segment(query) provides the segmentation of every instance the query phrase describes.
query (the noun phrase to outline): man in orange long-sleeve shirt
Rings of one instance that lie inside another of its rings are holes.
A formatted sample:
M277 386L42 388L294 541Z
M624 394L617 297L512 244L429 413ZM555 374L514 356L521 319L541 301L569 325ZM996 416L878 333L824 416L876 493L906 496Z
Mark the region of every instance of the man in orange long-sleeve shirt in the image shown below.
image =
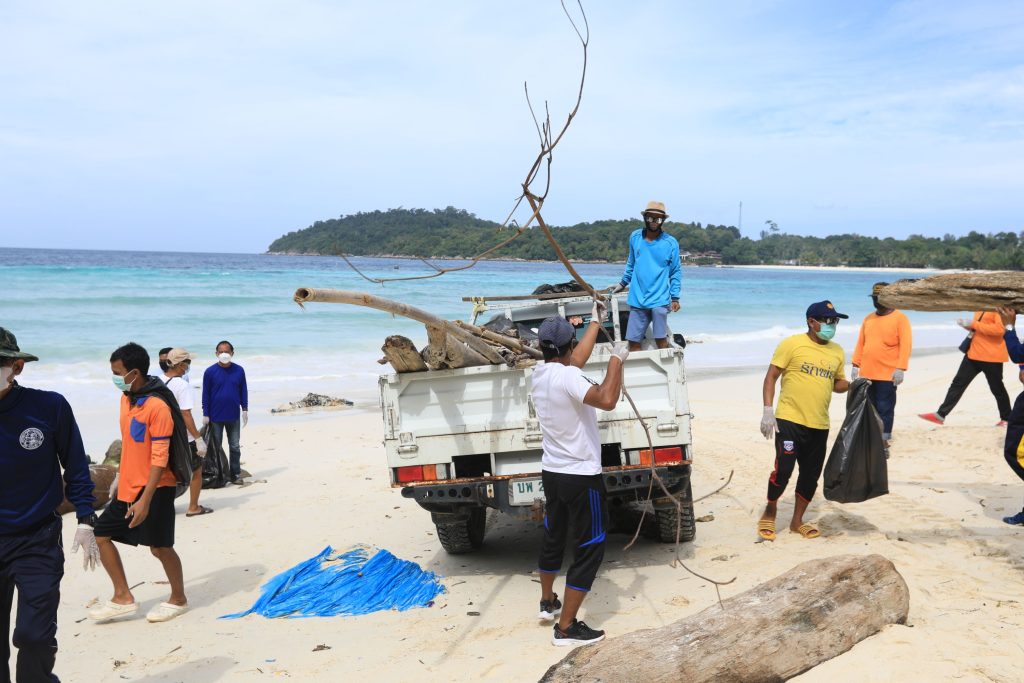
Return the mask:
M961 326L973 333L972 341L950 386L944 401L935 413L920 414L920 418L942 425L945 419L959 401L966 389L978 374L984 373L991 392L996 400L999 413L999 421L996 426L1005 427L1011 411L1009 396L1002 380L1003 366L1009 359L1004 339L1005 328L999 313L994 311L978 311L970 321L957 321Z
M874 284L871 295L876 310L864 318L852 359L851 379L862 377L873 381L867 392L869 399L875 407L883 421L883 437L888 448L892 435L897 388L903 381L905 372L908 368L912 345L912 335L910 323L906 315L899 311L883 306L878 299L878 291L889 283L882 282Z

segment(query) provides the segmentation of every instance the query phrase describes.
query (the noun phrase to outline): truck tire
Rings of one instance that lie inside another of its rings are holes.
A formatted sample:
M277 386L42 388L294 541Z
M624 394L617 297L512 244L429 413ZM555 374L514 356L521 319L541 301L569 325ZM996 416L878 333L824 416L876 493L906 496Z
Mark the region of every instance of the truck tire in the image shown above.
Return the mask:
M685 489L679 497L681 508L679 512L680 519L679 530L679 542L689 542L694 540L696 533L696 526L691 486L688 480ZM674 506L655 510L658 526L659 540L664 543L675 543L677 530L677 510Z
M435 517L434 521L438 539L446 552L453 555L470 553L478 549L482 546L486 528L487 510L483 507L472 507L468 516L451 520L440 521Z

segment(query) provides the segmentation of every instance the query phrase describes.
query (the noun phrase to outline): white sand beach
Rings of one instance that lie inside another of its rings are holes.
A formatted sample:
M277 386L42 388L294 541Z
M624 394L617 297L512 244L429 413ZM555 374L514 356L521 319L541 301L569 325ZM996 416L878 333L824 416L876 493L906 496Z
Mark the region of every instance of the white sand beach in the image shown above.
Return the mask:
M78 556L68 554L59 618L57 673L66 681L346 681L534 681L568 652L549 645L550 628L534 621L539 590L534 570L541 536L535 524L493 515L482 552L448 557L437 543L429 515L389 486L377 412L267 418L243 432L243 465L258 480L244 487L203 492L202 502L217 511L210 515L185 519L183 498L178 500L177 547L183 561L191 611L167 624L148 624L142 614L168 593L159 563L144 549L123 549L128 576L143 610L127 622L97 625L86 620L87 604L109 598L110 586L104 572L83 573ZM915 414L936 409L961 357L954 353L915 359L900 390L890 468L890 495L859 505L837 505L816 497L807 517L821 525L823 537L809 541L783 530L775 543L758 543L754 527L762 507L773 451L759 433L761 372L695 380L690 384L696 456L693 483L695 497L716 489L733 470L733 481L724 491L697 504L697 516L714 515L713 521L698 524L697 541L684 547L684 559L703 574L737 581L722 590L723 598L737 594L808 559L844 553L879 553L892 560L911 588L910 623L891 627L796 679L809 682L922 681L1021 681L1023 668L1024 528L1006 526L999 519L1020 509L1024 486L1004 463L995 405L982 379L975 382L942 428L919 420ZM385 549L442 575L448 590L432 607L349 618L268 619L254 615L231 621L217 617L250 607L264 582L329 545L343 549L362 543ZM625 553L629 533L610 535L606 559L581 616L611 636L662 625L717 605L713 586L669 565L672 548L647 539ZM1007 365L1005 383L1013 397L1021 390L1014 365ZM833 400L833 437L842 421L844 396ZM780 508L780 521L792 511L792 484ZM75 519L64 520L64 542L73 538ZM736 657L758 657L758 652L736 652Z

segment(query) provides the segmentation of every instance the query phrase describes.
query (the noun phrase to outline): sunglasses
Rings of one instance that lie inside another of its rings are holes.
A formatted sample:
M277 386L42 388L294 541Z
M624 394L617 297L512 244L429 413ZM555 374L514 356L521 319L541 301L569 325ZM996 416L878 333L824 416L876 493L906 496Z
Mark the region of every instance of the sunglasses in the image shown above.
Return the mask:
M818 317L812 318L821 323L831 325L839 324L840 318L836 317L824 317L826 318Z
M654 225L660 225L664 223L665 219L664 217L650 215L646 215L644 218L646 223Z

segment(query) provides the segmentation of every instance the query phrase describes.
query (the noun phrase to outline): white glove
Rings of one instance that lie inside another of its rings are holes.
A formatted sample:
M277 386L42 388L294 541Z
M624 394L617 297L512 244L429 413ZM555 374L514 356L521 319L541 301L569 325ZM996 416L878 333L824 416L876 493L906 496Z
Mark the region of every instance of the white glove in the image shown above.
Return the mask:
M207 450L207 445L205 441L201 437L195 441L197 452L200 457L205 457Z
M205 426L209 424L210 422L210 420L208 416L204 416L202 422L203 426Z
M967 320L962 318L956 320L956 324L965 329L966 330L971 330L973 325L973 320Z
M904 370L900 369L895 369L893 372L892 381L895 386L899 386L904 380Z
M607 316L607 306L601 301L595 299L592 311L592 321L598 322L599 324L604 322Z
M778 430L777 422L772 406L764 406L763 413L760 425L760 430L763 436L767 439L771 439Z
M83 570L94 570L100 562L99 548L96 541L93 527L83 524L79 524L77 528L72 547L72 553L77 553L79 548L84 548L83 561Z
M246 411L242 411L242 425L244 428L247 424L248 416L248 412Z
M623 365L628 357L629 353L629 345L623 342L614 343L611 353L612 356L618 358Z
M617 294L626 288L626 286L620 282L616 282L615 284L608 288L612 294Z
M860 374L860 368L854 365L851 369L850 381L853 381L859 378Z

